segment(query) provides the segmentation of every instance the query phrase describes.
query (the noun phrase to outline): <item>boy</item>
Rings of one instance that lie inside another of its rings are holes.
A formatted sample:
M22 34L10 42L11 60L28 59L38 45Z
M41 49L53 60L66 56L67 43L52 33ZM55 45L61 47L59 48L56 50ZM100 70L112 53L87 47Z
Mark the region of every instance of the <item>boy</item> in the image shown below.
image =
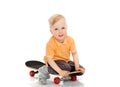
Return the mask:
M52 36L48 42L46 46L46 57L45 55L44 60L46 64L46 66L44 66L38 70L41 72L39 76L41 77L40 80L41 83L43 84L47 83L46 82L47 77L45 77L43 76L48 76L49 73L54 74L58 74L63 77L68 76L69 72L74 71L81 71L81 76L85 71L85 69L81 66L79 64L79 60L78 55L76 50L74 41L71 37L67 35L67 26L66 21L64 17L65 16L63 16L59 14L56 14L51 17L50 17L49 21L50 27L50 31L52 35ZM72 62L70 59L70 53L72 54L73 60ZM46 71L47 72L42 72L42 71ZM42 75L44 78L43 80Z

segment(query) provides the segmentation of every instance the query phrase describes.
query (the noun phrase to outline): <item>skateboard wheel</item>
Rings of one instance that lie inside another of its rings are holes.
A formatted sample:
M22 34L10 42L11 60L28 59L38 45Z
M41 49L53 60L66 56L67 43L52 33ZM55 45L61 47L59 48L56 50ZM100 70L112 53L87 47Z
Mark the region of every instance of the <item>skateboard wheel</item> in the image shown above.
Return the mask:
M57 84L61 83L60 82L60 78L59 77L55 77L54 79L54 83Z
M76 81L77 79L76 75L71 75L71 81Z
M32 78L35 74L35 73L33 70L29 72L29 74Z

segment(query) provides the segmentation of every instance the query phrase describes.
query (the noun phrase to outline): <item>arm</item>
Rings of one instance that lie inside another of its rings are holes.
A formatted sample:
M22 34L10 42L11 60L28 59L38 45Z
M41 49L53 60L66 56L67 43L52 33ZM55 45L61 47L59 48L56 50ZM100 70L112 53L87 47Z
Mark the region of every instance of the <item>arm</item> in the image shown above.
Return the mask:
M78 70L79 68L79 60L77 52L73 52L75 53L72 53L73 59L73 61L75 65L75 70Z
M66 76L70 73L67 72L69 71L61 70L59 67L54 61L51 57L48 57L47 59L49 64L55 71L59 73L60 76Z
M72 53L73 59L75 66L75 70L77 71L81 71L83 74L85 71L85 69L81 68L80 69L79 62L79 58L77 52L73 52L75 53Z

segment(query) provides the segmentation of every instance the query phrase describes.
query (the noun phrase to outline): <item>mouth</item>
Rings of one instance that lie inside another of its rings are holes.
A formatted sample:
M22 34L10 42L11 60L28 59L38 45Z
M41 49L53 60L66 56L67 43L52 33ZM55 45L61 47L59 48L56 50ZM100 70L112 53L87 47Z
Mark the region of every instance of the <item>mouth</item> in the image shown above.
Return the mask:
M65 35L62 34L60 35L57 36L59 37L63 37Z

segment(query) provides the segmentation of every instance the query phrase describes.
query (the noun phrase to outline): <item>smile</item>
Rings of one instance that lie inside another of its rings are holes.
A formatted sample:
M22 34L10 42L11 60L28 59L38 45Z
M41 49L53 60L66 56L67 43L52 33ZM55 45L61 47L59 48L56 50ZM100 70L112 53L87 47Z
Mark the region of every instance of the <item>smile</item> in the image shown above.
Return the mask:
M63 37L65 35L61 34L63 35L58 35L59 37Z

